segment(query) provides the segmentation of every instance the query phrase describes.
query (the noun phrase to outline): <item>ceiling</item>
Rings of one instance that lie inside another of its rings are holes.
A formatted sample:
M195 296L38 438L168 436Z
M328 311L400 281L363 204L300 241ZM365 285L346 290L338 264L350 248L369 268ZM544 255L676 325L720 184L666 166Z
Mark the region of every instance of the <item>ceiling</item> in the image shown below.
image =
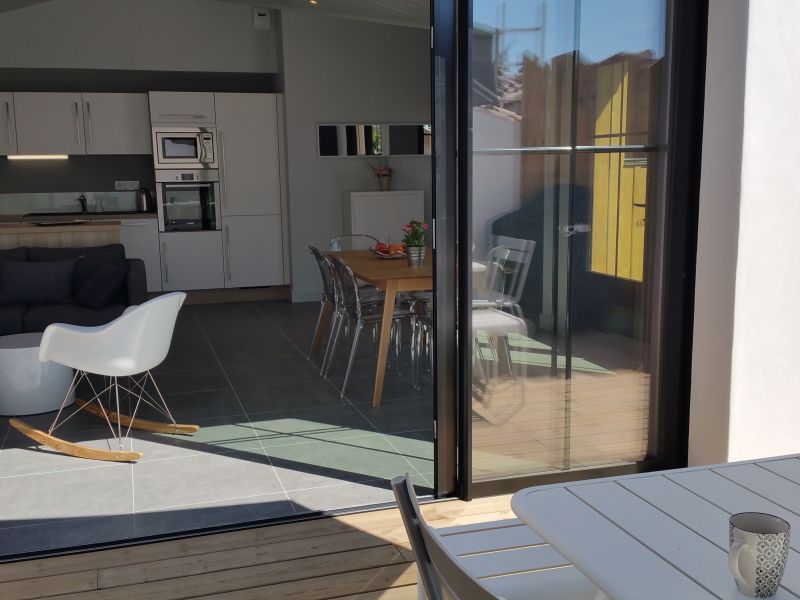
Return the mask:
M217 0L233 3L287 10L299 10L351 19L419 28L427 28L429 21L429 0L317 0L317 4L313 5L307 0ZM0 13L21 9L46 2L51 0L0 0Z
M358 20L422 28L427 28L429 24L429 12L430 0L317 0L317 4L313 5L307 0L219 0L228 2L288 10L299 10Z
M22 8L26 8L34 5L43 3L50 0L2 0L0 3L0 13L4 12L8 12Z

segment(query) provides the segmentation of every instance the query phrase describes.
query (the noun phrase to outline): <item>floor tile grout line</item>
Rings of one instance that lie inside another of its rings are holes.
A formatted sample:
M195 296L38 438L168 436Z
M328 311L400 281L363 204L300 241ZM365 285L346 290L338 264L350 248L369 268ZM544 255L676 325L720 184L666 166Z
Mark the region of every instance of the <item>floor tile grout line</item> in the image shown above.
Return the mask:
M421 476L420 472L397 447L387 438L385 433L379 430L375 424L352 402L345 393L344 399L377 431L395 452L398 455L402 457L409 466L416 474ZM329 379L325 380L336 390L341 393L341 390L337 388L335 384Z
M349 403L351 407L357 411L383 438L395 452L397 455L401 456L414 472L421 477L424 477L409 459L393 444L391 440L387 438L385 433L379 430L377 426L352 402L345 393L342 397ZM294 345L297 350L300 351L296 344L286 336L280 327L276 327L289 342L289 343ZM328 378L324 378L335 390L341 394L341 390L337 388L335 384ZM432 429L433 420L431 417L431 427ZM256 308L260 311L260 308L256 304Z
M197 314L193 311L192 313L213 353L218 364L245 416L252 431L258 441L263 453L267 460L286 498L289 502L293 512L293 514L297 514L296 508L289 498L287 491L269 455L264 447L236 390L224 366L223 366L210 338ZM257 305L255 310L259 313ZM253 303L244 303L248 305Z
M299 352L301 356L306 357L307 355L302 352L297 344L292 340L288 337L281 327L276 325L275 328L284 338L289 344L295 348L295 350ZM268 319L267 315L263 312L259 305L254 303L255 309L263 316ZM297 509L294 502L290 500L293 511L297 514ZM281 482L283 488L283 483L276 469L276 474ZM265 452L269 459L269 454L265 448ZM371 422L367 421L370 425L374 426ZM257 437L258 437L257 431L256 433ZM249 420L249 414L248 417ZM259 439L260 442L260 436ZM271 457L270 460L271 463ZM288 498L288 492L287 495Z
M372 426L375 430L394 451L397 455L402 457L409 467L419 475L418 469L409 461L405 454L401 453L397 447L389 440L383 432L379 430L373 422L365 416L363 412L351 401L347 395L341 395L346 401L368 424ZM302 353L299 347L285 333L280 326L276 326L276 328L290 344L294 346L297 351ZM337 389L331 380L327 378L322 378L326 381L338 392L341 394L341 390ZM256 309L261 312L260 306L256 305ZM307 356L307 354L303 354L303 356Z
M11 428L10 421L6 423L6 430L2 440L2 444L0 444L0 452L4 451L6 449L5 445Z

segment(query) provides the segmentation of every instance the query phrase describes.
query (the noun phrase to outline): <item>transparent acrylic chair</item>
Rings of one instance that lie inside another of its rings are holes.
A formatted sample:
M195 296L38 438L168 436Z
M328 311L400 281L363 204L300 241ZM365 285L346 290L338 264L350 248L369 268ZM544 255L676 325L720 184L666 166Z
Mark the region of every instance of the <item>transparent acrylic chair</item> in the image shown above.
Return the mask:
M350 251L367 250L379 243L379 240L373 236L366 234L342 234L332 239L329 245L329 249L333 251Z
M353 338L348 360L345 376L340 395L344 397L346 387L350 376L358 345L360 334L365 325L370 324L376 325L381 322L383 310L383 300L367 303L362 301L363 291L359 287L355 276L352 270L346 262L337 256L331 257L337 290L337 307L332 331L333 339L326 351L324 375L327 377L343 326L347 324L353 324ZM411 317L412 313L408 310L396 309L393 315L393 320ZM399 329L396 329L395 341L399 335Z

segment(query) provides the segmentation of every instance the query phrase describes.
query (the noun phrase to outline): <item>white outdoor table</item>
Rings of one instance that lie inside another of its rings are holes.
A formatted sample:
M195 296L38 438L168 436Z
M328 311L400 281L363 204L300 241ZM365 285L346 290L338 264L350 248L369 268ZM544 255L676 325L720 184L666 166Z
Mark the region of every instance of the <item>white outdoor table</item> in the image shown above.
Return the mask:
M796 599L800 594L800 455L731 464L651 473L523 489L512 496L512 510L526 523L614 600L643 600L746 599L738 591L728 567L729 515L739 512L753 511L771 513L788 521L792 527L790 550L787 567L777 599Z

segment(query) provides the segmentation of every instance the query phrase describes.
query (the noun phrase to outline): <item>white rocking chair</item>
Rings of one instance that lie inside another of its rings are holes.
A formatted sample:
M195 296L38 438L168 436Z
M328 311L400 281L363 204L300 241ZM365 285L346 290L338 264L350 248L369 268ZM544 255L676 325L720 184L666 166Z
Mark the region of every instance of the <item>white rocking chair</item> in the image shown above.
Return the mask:
M163 295L138 306L129 307L120 317L105 325L94 327L85 327L63 324L53 324L47 327L42 338L39 357L42 362L52 361L76 369L75 375L52 425L47 432L36 429L17 419L11 419L10 424L23 434L44 445L66 454L82 458L123 462L136 461L144 455L140 452L124 451L123 446L132 429L175 434L192 434L199 430L199 426L176 423L150 371L162 362L168 353L177 316L186 296L182 291ZM119 450L102 450L66 441L54 436L55 430L82 409L105 420L119 446ZM62 419L64 409L73 392L85 380L94 395L89 401L76 400L76 409ZM136 419L142 401L168 418L168 423ZM136 399L132 414L128 416L120 411L120 391ZM89 377L89 373L104 376L106 384L99 392ZM128 386L120 383L118 378L127 378ZM148 380L152 385L154 395L147 390ZM103 404L103 398L108 398L108 407Z

